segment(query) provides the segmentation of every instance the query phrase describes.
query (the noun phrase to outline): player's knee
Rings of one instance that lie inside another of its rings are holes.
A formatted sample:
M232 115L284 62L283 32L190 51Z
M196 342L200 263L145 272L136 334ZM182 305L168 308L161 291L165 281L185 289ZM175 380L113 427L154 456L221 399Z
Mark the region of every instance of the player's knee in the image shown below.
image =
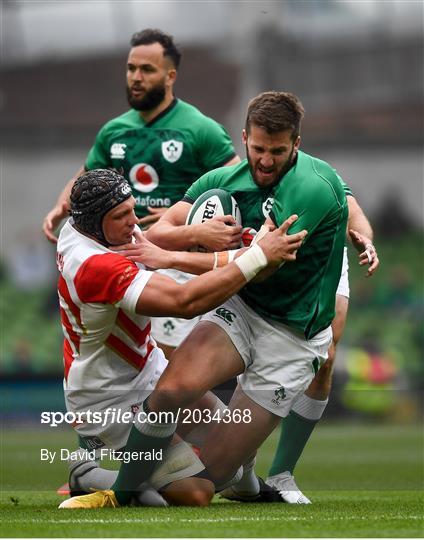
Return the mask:
M182 493L176 494L178 495L173 494L172 496L169 495L165 497L169 503L173 506L199 506L203 507L209 505L212 499L214 492L208 493L200 490L198 491L193 491Z
M199 506L203 507L209 505L214 495L213 485L211 483L211 487L208 489L201 489L192 491L186 495L186 500L185 504L189 506Z
M181 407L188 405L195 401L202 396L204 392L202 390L191 378L179 377L168 377L162 381L160 379L154 391L155 396L154 401L159 404L160 407L169 408L169 409Z
M163 492L163 495L170 504L176 506L205 506L209 505L215 493L214 484L210 481L205 479L193 477L189 477L172 483L167 486Z

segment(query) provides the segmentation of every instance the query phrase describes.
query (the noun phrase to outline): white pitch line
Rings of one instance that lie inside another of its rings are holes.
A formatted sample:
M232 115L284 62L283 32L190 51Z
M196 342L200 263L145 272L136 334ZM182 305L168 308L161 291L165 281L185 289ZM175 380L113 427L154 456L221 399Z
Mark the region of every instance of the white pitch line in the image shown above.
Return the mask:
M270 516L266 517L239 517L217 518L199 518L193 519L183 518L179 519L165 518L133 518L111 519L94 518L84 519L54 519L48 520L36 519L2 520L3 523L33 523L56 524L69 524L73 523L88 524L98 524L141 523L147 524L186 523L214 523L237 522L253 522L276 521L286 522L291 521L311 521L312 517L291 516L273 517ZM422 516L381 515L369 517L364 516L352 517L333 517L320 518L320 521L326 521L359 520L363 521L387 519L390 520L423 520Z

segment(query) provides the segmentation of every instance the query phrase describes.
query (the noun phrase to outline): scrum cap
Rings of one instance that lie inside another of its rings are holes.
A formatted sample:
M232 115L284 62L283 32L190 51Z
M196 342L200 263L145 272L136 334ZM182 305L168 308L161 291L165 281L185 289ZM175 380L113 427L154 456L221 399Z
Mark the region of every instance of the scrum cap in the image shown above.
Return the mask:
M103 233L102 222L106 213L123 202L131 196L131 190L130 186L125 178L112 170L104 169L95 169L85 173L78 178L73 185L70 197L71 207L71 214L77 229L94 237L101 243L105 245L109 245Z

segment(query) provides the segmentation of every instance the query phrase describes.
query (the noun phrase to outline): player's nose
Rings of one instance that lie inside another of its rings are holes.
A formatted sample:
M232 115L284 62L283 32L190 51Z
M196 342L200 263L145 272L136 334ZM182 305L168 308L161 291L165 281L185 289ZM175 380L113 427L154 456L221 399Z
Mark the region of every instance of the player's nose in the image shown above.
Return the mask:
M264 155L263 157L262 155L260 162L261 166L265 168L269 168L273 166L274 165L274 161L272 156L270 155Z
M142 71L139 69L135 69L132 74L132 76L133 80L138 81L142 81L143 77Z

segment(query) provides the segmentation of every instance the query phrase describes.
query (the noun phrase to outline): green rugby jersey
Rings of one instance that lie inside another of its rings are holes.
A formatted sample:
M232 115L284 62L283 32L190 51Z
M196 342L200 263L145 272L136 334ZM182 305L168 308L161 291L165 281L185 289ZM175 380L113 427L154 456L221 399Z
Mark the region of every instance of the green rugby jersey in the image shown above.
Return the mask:
M338 174L336 171L336 176L337 176L342 185L346 196L350 195L351 196L353 197L353 193L351 189L343 180Z
M294 233L304 229L308 230L308 235L298 252L296 261L286 263L263 283L249 283L239 293L245 302L263 317L282 322L309 339L330 325L335 313L335 297L341 271L348 213L345 191L340 178L332 167L326 163L299 151L297 161L275 187L262 189L254 183L246 160L235 166L216 169L204 175L188 189L184 200L192 202L202 193L213 188L221 188L230 192L238 202L244 227L250 227L258 231L268 214L278 226L289 216L296 213L300 217L291 227L289 232Z
M147 207L168 207L181 200L187 188L200 176L210 170L223 165L236 155L231 139L223 127L212 119L204 115L195 107L179 99L175 99L169 107L149 123L145 123L138 111L132 109L106 123L97 134L94 145L90 150L85 165L86 170L112 167L120 171L130 181L136 202L136 213L139 218L148 214Z

